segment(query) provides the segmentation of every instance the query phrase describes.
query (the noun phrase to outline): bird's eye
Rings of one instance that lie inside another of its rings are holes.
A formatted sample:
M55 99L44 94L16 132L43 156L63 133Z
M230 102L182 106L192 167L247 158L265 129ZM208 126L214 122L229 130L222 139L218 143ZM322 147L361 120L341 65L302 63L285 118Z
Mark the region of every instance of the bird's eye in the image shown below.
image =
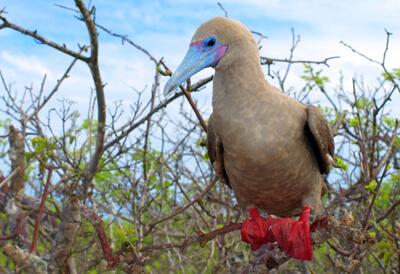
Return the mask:
M207 45L209 47L211 47L215 45L216 41L216 39L214 38L212 38L208 40Z

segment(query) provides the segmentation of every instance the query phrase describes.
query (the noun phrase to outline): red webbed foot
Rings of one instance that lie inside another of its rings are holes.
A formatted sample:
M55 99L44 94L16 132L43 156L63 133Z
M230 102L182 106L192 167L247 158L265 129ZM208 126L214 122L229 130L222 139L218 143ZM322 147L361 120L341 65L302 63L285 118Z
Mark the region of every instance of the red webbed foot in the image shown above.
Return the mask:
M263 244L268 243L268 233L270 225L266 218L262 217L256 208L249 208L248 210L250 217L243 222L241 231L241 235L242 241L250 244L252 250L255 251L261 248Z
M311 209L307 206L305 206L299 220L294 220L291 218L274 218L270 216L266 218L261 217L257 209L251 208L248 210L250 214L250 218L245 220L243 224L241 233L243 241L249 243L253 251L259 249L264 244L276 242L281 249L288 255L293 258L303 260L311 260L313 256L313 252L311 242L311 235L309 219Z

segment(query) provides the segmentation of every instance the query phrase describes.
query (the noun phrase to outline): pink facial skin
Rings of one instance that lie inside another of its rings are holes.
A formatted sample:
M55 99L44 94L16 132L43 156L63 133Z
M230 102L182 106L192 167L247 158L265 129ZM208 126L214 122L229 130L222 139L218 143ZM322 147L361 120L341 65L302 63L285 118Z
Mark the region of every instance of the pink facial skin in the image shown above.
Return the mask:
M220 44L222 45L218 47L217 52L217 57L218 61L224 56L228 48L228 46L226 45Z
M225 54L227 52L228 46L221 43L217 40L215 45L213 49L210 50L209 54L213 56L213 63L212 67L215 67L221 59ZM198 49L200 51L199 52L208 50L207 49L207 47L205 45L204 40L198 40L200 41L192 42L190 45L190 47L194 47Z

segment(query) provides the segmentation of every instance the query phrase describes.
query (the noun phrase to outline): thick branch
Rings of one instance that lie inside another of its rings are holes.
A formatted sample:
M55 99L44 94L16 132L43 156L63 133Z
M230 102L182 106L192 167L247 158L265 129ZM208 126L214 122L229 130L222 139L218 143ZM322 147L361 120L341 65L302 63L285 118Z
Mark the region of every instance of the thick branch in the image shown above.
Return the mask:
M10 153L11 167L13 171L16 171L15 175L11 179L11 190L14 195L18 194L23 188L25 183L24 181L25 171L25 142L23 134L17 129L12 125L9 127L10 133L9 132Z
M47 266L46 262L39 257L35 255L31 254L24 250L10 244L3 245L3 250L6 255L17 265L19 269L25 273L30 274L47 274Z
M78 232L81 222L80 202L76 197L72 197L65 201L64 204L61 215L61 221L55 238L55 242L52 250L52 254L54 254L54 259L49 267L51 273L57 273L62 272L67 273L68 265L68 260L74 244L76 236Z
M98 167L99 162L104 150L105 125L106 123L106 107L104 91L104 86L101 77L98 61L98 36L95 23L91 16L90 12L87 9L81 0L75 0L75 3L82 15L88 31L91 43L91 53L88 64L91 72L95 87L98 111L98 122L96 140L96 146L95 151L91 159L85 172L85 181L84 183L86 188L93 177Z

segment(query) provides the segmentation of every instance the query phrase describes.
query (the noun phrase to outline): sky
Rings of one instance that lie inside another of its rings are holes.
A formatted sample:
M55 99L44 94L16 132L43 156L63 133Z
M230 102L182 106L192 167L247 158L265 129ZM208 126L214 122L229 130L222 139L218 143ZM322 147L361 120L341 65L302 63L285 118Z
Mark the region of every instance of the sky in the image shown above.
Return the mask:
M330 56L338 56L342 58L331 60L329 68L322 66L324 72L331 80L330 85L337 86L340 73L345 76L345 85L350 85L352 76L363 76L366 84L374 85L381 70L377 65L370 63L341 45L339 41L344 41L372 58L380 60L385 46L385 29L393 33L387 63L388 68L400 67L400 1L396 0L373 1L369 0L330 1L320 0L267 0L233 0L221 2L230 17L241 21L251 29L262 33L269 37L262 42L261 55L271 57L284 59L288 56L291 43L291 28L302 38L293 59L320 60ZM92 0L97 12L97 22L120 34L125 34L136 43L150 51L157 59L163 57L171 69L175 69L185 54L192 35L199 25L212 17L225 15L215 1L205 0L199 1L187 0L146 1L132 0ZM25 86L32 85L38 89L44 74L47 75L46 90L50 91L72 59L52 49L39 44L32 39L11 30L3 29L0 33L0 69L8 82L12 83L15 90L22 92ZM100 62L103 79L107 84L105 89L108 105L115 101L122 101L125 107L133 102L134 90L150 90L154 74L154 67L147 57L134 48L124 45L119 40L100 32ZM78 44L85 44L88 40L85 26L75 18L73 12L60 8L56 4L74 8L73 0L1 0L0 7L6 7L8 19L19 25L32 30L36 30L42 35L76 50ZM78 64L49 106L57 105L60 98L67 98L74 101L78 109L86 109L92 84L87 67L83 64ZM208 88L195 95L201 109L208 114L211 110L211 93ZM303 85L300 78L304 66L296 65L290 75L288 84L295 87ZM209 69L194 78L195 79L211 74L213 70ZM319 94L311 94L313 100L317 102L322 99ZM274 84L276 79L266 79ZM166 81L163 77L161 88ZM5 91L0 87L0 95Z

